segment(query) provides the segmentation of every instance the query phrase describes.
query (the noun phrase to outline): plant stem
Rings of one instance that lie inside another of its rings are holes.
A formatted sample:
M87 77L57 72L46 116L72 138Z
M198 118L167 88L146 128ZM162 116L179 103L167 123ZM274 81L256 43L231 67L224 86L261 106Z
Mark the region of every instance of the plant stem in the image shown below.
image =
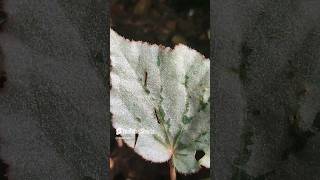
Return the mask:
M170 169L170 180L176 180L176 172L175 168L173 164L173 160L171 159L169 163Z

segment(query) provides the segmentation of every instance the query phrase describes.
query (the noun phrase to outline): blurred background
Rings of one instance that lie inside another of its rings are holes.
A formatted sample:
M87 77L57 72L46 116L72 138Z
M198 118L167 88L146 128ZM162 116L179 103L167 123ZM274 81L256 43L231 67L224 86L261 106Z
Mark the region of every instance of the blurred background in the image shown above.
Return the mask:
M176 44L182 43L187 45L203 54L208 58L210 54L209 32L210 30L210 0L112 0L111 11L111 27L120 34L129 39L145 41L166 46L172 47Z
M154 44L161 44L172 48L177 44L182 43L198 51L209 58L210 52L210 0L112 0L111 7L111 16L110 23L111 28L127 39L145 41ZM118 180L162 180L169 179L169 167L167 163L152 163L144 160L131 149L126 146L121 140L115 140L115 128L111 130L110 168L110 173L111 179ZM202 168L198 173L187 175L177 174L177 180L200 180L209 179L210 175L209 169Z

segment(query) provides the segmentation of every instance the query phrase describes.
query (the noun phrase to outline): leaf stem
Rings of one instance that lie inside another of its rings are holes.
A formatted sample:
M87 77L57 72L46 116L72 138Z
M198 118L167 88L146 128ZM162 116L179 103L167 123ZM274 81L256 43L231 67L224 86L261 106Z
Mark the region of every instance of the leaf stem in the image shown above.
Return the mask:
M172 159L169 161L170 173L170 180L176 180L176 172L175 168L173 164L173 160Z

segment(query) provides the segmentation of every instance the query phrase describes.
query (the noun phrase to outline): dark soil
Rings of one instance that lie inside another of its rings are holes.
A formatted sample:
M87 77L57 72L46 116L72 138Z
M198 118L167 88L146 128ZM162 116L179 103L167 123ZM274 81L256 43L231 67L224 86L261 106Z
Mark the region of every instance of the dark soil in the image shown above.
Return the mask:
M120 34L129 39L145 41L152 43L159 44L172 47L176 44L181 43L185 44L209 57L210 53L210 45L208 32L210 28L210 8L209 10L210 0L113 0L111 7L111 27Z

